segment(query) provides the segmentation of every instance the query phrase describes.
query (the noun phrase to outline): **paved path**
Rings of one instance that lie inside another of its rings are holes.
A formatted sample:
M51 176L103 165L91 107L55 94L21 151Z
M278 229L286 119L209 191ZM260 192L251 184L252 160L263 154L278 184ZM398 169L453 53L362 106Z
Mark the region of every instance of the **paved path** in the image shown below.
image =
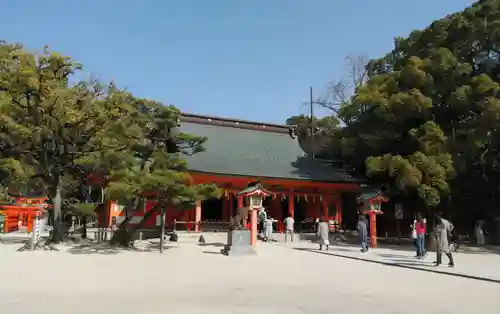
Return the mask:
M500 309L500 284L394 267L296 249L292 246L279 244L258 244L258 257L230 258L218 254L224 241L223 235L206 235L207 243L200 247L193 237L181 237L180 243L169 244L164 254L159 254L154 244L143 242L139 247L141 251L136 252L108 249L68 248L60 252L15 252L16 244L0 245L0 313L61 314L105 313L118 312L122 314L185 313L253 313L368 313L373 314L410 313L469 314L481 309L482 314L498 314ZM294 246L307 246L304 242Z

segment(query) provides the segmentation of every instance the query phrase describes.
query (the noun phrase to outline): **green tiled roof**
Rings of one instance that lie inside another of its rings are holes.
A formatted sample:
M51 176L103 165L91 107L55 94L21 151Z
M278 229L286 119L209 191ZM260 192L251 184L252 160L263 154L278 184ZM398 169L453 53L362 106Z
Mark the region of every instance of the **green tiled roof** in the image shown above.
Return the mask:
M327 164L314 161L305 156L296 139L292 139L288 134L273 132L247 129L190 122L181 122L180 131L186 133L207 137L208 141L205 145L206 150L191 156L186 156L188 167L191 171L219 174L259 177L291 179L300 180L311 180L327 182L358 182L354 178Z

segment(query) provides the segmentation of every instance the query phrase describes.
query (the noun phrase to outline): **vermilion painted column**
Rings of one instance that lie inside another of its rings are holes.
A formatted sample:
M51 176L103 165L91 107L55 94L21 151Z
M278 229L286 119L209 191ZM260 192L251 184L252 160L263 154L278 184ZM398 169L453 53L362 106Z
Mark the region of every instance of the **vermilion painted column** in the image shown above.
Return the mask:
M202 214L201 211L202 211L201 202L199 199L197 202L196 200L195 215L195 230L196 232L200 232L201 214Z
M329 212L328 207L329 201L327 197L323 197L322 208L323 206L323 217L325 221L328 221L329 219Z
M253 246L255 246L257 242L257 210L253 209L251 211L251 219L250 238L250 244Z
M292 192L289 193L288 204L288 212L289 216L294 217L294 193Z
M237 196L237 207L239 208L243 207L243 197L241 196Z
M377 246L377 242L376 223L376 213L372 211L369 212L370 228L370 244L372 248L376 248Z
M337 209L338 219L337 219L339 223L339 228L343 229L342 220L343 222L342 213L342 198L339 197L337 200Z

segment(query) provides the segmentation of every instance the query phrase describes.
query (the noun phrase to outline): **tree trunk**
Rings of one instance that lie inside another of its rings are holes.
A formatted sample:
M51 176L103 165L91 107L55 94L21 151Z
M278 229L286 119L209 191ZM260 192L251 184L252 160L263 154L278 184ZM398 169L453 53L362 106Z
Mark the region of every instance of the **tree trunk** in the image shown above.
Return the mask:
M161 214L160 229L161 227L160 234L160 253L163 253L164 249L165 228L165 216L166 209L165 211L165 206L161 206Z
M57 244L61 242L63 238L62 217L62 207L61 184L60 175L56 174L53 183L53 187L51 188L52 208L53 213L52 218L52 227L51 242Z
M87 218L84 216L82 219L82 239L87 239Z
M136 203L133 199L125 208L125 218L119 225L117 229L114 233L111 240L111 243L121 245L128 246L128 244L127 239L126 241L128 231L127 228L128 223L129 223L133 216L132 210L132 206Z
M134 227L130 229L130 230L126 228L125 221L120 225L120 228L123 224L123 229L117 231L113 236L111 243L117 245L125 246L129 246L132 237L138 229L144 226L144 224L151 216L154 213L158 210L159 206L160 205L156 205L146 212L141 221Z

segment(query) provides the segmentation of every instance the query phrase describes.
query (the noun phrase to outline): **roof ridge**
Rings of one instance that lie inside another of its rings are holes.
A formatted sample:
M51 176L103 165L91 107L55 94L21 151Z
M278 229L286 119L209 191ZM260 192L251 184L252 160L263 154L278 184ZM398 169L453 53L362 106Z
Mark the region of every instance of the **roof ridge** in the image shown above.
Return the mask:
M204 119L210 121L216 121L237 123L241 123L250 125L261 126L267 126L277 128L289 129L292 125L282 124L270 123L268 122L254 121L242 119L238 119L226 117L220 117L216 116L204 115L189 113L181 113L181 121L185 118L189 118Z

